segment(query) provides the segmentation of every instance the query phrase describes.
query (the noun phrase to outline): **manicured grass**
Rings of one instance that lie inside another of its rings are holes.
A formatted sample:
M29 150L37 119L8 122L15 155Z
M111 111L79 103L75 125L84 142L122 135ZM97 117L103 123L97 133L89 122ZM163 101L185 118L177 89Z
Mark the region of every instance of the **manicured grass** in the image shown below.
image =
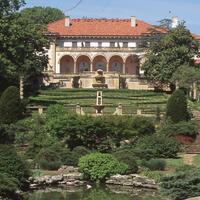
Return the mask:
M184 165L184 162L182 157L175 159L165 159L166 163L166 168L168 168L168 170L175 170L175 169L180 167Z
M168 98L168 94L150 91L124 90L113 90L103 89L103 103L105 106L105 113L112 114L115 110L119 103L121 103L123 107L123 113L128 114L135 114L137 109L141 109L144 113L151 114L155 113L158 106L161 112L165 112L166 103ZM89 114L94 112L94 106L96 102L96 91L98 90L92 89L44 89L40 90L37 96L33 96L29 98L31 105L41 105L48 106L52 104L62 104L67 107L75 107L77 103L82 106L84 111Z
M198 155L196 155L193 160L194 165L198 167L200 167L200 154Z

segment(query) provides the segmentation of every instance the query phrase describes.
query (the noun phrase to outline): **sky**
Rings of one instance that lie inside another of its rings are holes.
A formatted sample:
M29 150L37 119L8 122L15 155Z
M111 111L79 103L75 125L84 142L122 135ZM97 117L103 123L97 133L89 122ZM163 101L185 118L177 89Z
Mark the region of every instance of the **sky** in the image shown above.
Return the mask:
M178 16L179 19L186 21L187 26L193 33L200 34L200 0L82 0L78 7L70 11L66 11L68 10L76 5L79 0L26 0L26 7L41 6L49 6L61 9L65 14L73 18L80 18L84 17L93 18L129 18L132 16L136 16L137 18L153 24L157 24L159 20L166 18L170 18L173 16Z

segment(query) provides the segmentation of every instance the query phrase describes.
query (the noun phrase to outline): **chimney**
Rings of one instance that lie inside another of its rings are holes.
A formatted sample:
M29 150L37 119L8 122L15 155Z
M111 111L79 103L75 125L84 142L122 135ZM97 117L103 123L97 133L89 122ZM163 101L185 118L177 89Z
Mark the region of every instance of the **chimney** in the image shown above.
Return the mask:
M131 27L136 27L136 18L137 17L133 16L131 18Z
M172 17L172 28L177 28L179 24L179 21L177 16L173 16L175 17Z
M70 27L70 17L68 16L66 16L65 21L65 27Z

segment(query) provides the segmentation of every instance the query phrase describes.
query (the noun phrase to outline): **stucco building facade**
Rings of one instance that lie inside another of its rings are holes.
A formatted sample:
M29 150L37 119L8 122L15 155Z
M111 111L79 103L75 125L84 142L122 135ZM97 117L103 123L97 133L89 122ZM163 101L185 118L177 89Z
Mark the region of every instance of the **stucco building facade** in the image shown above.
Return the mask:
M67 18L55 22L48 25L48 31L47 35L51 38L52 42L48 51L49 61L48 70L47 68L48 77L45 81L46 85L55 84L64 88L94 88L96 73L99 70L103 71L103 75L107 88L114 89L124 88L133 89L152 90L152 86L145 80L141 66L142 62L144 62L146 50L148 48L149 40L153 37L159 37L163 34L165 34L165 30L157 28L134 17L127 19L70 19L70 17L65 17ZM177 18L173 18L173 25L175 26L177 22Z

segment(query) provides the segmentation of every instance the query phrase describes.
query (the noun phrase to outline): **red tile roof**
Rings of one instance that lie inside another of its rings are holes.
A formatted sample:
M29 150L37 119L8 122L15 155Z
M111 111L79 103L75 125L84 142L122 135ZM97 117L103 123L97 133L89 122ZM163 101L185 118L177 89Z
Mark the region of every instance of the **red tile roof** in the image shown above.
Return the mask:
M195 64L196 64L200 65L200 58L199 60L195 60Z
M70 23L71 23L70 27L65 27L65 19L60 20L52 23L48 25L48 32L51 34L57 34L60 36L107 36L105 37L114 36L120 37L121 36L135 37L147 34L151 34L153 30L158 33L164 33L167 32L163 29L159 28L155 28L154 26L147 23L143 21L139 20L136 21L136 27L131 27L131 20L129 19L70 19Z
M200 35L194 34L192 34L195 39L200 40Z

